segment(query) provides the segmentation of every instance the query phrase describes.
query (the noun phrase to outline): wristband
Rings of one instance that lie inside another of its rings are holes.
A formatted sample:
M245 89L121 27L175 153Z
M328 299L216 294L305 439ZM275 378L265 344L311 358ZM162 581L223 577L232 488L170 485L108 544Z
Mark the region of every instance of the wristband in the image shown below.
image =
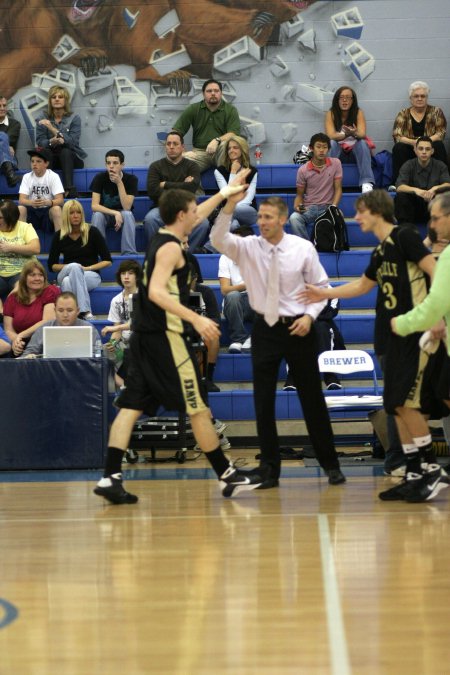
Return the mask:
M240 185L227 185L220 189L219 194L225 199L227 199L232 195L242 192L246 189L246 186Z

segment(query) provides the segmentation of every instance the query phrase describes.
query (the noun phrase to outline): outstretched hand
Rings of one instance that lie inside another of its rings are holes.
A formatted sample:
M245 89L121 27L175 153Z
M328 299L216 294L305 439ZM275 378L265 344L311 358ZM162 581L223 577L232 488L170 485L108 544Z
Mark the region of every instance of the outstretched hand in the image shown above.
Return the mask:
M326 289L309 284L305 284L305 290L301 291L296 297L296 300L308 304L319 302L327 298L326 293Z
M235 205L243 198L248 187L248 185L246 181L252 169L242 169L229 184L220 190L220 194L226 199L228 203Z
M220 336L220 331L217 324L212 320L208 318L201 315L196 315L192 322L193 327L203 340L211 340Z

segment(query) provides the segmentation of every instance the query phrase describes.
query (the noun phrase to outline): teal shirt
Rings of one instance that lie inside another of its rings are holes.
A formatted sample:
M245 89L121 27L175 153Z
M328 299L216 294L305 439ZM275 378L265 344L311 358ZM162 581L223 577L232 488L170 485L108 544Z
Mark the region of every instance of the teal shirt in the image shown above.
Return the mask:
M396 331L399 335L404 336L414 332L423 331L430 328L442 318L444 318L447 328L448 333L450 332L450 244L446 249L442 252L438 260L434 277L429 293L422 303L418 305L412 310L403 315L396 317ZM447 334L447 351L450 356L450 335Z
M178 131L184 136L189 130L192 125L193 131L193 148L205 149L211 140L226 133L231 132L240 136L240 123L238 111L234 106L222 100L218 108L214 111L209 110L204 101L189 105L180 116L172 128Z

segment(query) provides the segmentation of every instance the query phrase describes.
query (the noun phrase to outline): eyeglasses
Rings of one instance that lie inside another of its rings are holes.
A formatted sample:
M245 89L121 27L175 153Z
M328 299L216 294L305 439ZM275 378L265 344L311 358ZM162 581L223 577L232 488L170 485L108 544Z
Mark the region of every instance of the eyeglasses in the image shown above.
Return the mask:
M339 100L345 101L346 100L352 100L353 98L353 96L349 96L343 95L345 96L339 96Z
M428 96L427 94L421 95L415 94L411 96L411 98L416 99L424 99L428 98Z
M429 219L429 223L434 223L439 221L440 219L449 215L448 213L445 213L438 216L431 216Z

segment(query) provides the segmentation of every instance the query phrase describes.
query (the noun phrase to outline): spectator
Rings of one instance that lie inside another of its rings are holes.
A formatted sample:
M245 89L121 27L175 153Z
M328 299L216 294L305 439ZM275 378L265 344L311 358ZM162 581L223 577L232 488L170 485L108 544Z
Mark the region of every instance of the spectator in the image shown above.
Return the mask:
M18 282L17 289L8 296L4 304L4 328L12 344L12 350L15 357L20 356L24 350L34 332L46 322L55 318L55 302L60 290L54 285L49 285L45 269L39 261L31 260L23 266Z
M249 156L249 147L247 141L242 137L232 135L228 140L221 145L219 160L219 166L214 170L214 175L219 189L231 182L242 169L251 169L247 179L249 186L243 198L236 206L231 227L232 231L241 225L255 225L257 218L257 214L255 197L257 185L257 169L251 166Z
M311 160L300 167L297 173L297 195L294 201L294 212L289 219L293 233L305 239L309 240L307 225L313 224L317 217L323 213L331 204L338 206L342 193L342 166L339 159L326 157L331 145L329 137L323 133L317 133L310 139L310 148L312 152Z
M432 140L427 135L418 138L414 147L416 156L414 159L407 160L402 166L396 182L395 215L399 224L406 223L425 223L428 219L428 205L440 188L450 187L450 175L446 164L436 159L432 156L434 152Z
M10 353L11 349L11 342L7 335L2 326L0 326L0 357L6 356L6 355Z
M114 325L107 325L102 330L102 336L110 335L109 341L106 345L109 353L113 356L118 354L118 352L122 352L121 358L115 358L115 378L117 386L122 386L126 377L127 365L127 352L129 341L131 334L131 326L132 304L133 296L138 290L138 285L142 279L142 269L138 262L134 260L125 260L120 263L116 275L116 281L122 287L122 291L112 298L108 316L108 320ZM113 340L120 346L116 349L112 341Z
M24 264L34 255L40 253L40 243L37 234L32 225L19 220L20 215L19 209L15 203L9 200L0 202L0 299L4 299L14 288Z
M239 266L228 256L221 254L219 261L218 274L221 292L224 297L223 306L223 313L227 321L230 338L229 353L249 352L251 348L251 338L244 322L253 322L254 312L250 305L246 285L242 278ZM243 225L234 230L234 234L242 237L253 236L253 228Z
M84 159L88 156L79 146L81 130L81 120L79 115L71 112L69 92L63 86L55 85L48 91L48 111L36 119L36 146L46 148L50 151L52 158L52 167L62 169L65 197L72 199L78 197L78 192L74 184L74 168L84 168Z
M122 228L121 255L136 255L135 232L136 223L132 212L134 199L138 192L138 184L137 177L132 174L124 172L125 157L121 150L113 149L107 152L105 157L106 171L97 174L93 179L90 185L92 192L92 214L91 227L97 227L105 238L105 227L113 227L117 231Z
M358 167L359 175L359 183L362 192L371 190L375 181L371 163L371 149L366 134L366 122L364 112L359 108L355 91L349 87L343 86L335 92L330 110L325 115L325 131L331 140L331 147L330 156L339 158L348 152L354 159Z
M36 149L28 151L31 161L31 167L32 171L24 175L19 190L19 203L20 219L24 222L31 222L35 227L39 227L44 231L49 229L49 219L52 223L56 232L61 228L61 211L64 201L64 189L58 175L48 168L52 158L49 149Z
M446 119L441 108L429 105L428 100L430 89L426 82L416 81L411 84L409 88L410 107L402 109L397 115L394 123L393 132L394 145L392 153L393 157L393 173L392 180L395 186L401 166L409 159L414 159L414 149L417 139L423 136L431 137L435 153L435 159L446 162L446 153L443 141L446 133Z
M71 291L64 291L56 298L55 307L55 318L42 324L34 333L31 339L23 353L21 358L35 358L43 354L43 328L46 326L61 326L65 327L76 326L87 326L91 328L92 334L92 341L93 351L96 342L100 337L96 328L87 321L77 317L79 314L79 309L76 296Z
M315 325L317 340L317 353L319 354L323 352L336 349L339 350L345 349L344 340L334 320L338 313L339 309L339 300L331 298L316 319ZM338 390L342 389L339 376L335 373L329 372L324 372L323 377L325 384L327 390ZM292 375L287 367L287 378L283 390L296 390L293 380Z
M185 149L183 136L179 132L175 131L168 134L165 144L166 157L152 163L149 168L147 179L147 193L153 201L154 206L146 215L144 219L144 228L148 242L163 225L158 206L159 199L165 190L173 188L184 189L194 194L200 186L200 171L197 163L182 156ZM208 219L204 219L193 231L189 238L189 249L192 253L201 248L208 238L210 225Z
M236 108L222 99L222 84L216 80L210 78L202 85L203 98L201 102L191 104L183 112L174 125L173 129L185 136L191 126L193 131L193 150L184 154L187 158L196 162L202 172L216 164L217 154L222 142L227 141L231 136L240 134L240 124L238 112Z
M14 187L22 180L15 172L17 168L16 148L20 133L21 123L8 115L8 103L7 98L0 94L0 170L5 176L9 187Z
M89 292L101 284L100 270L112 265L112 259L104 238L97 229L90 227L85 220L83 206L76 200L71 200L66 202L63 208L62 225L61 230L54 234L48 259L48 270L58 273L57 282L63 292L70 291L75 294L82 318L89 320L95 319L92 314ZM61 254L64 262L60 263Z

